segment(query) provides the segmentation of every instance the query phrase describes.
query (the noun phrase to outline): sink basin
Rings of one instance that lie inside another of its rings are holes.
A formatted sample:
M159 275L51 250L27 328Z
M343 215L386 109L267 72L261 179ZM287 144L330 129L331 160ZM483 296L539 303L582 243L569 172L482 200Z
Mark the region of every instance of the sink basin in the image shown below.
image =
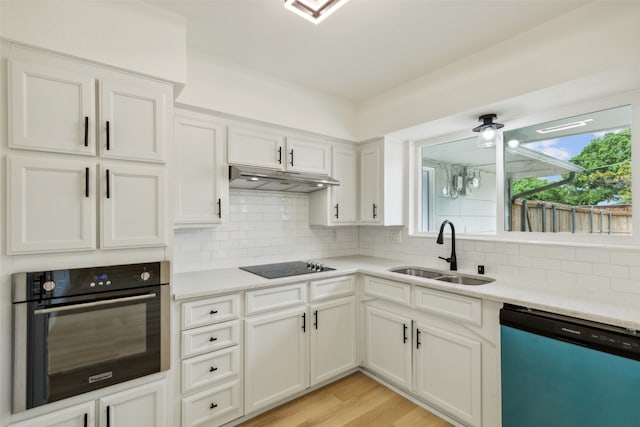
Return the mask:
M437 277L434 279L441 281L457 284L466 285L481 285L489 283L494 281L495 279L474 277L458 275L447 275L445 276Z
M443 276L445 273L440 271L432 270L428 270L420 268L414 267L410 267L406 268L392 269L390 271L392 272L431 279Z
M417 267L404 267L389 270L392 272L441 281L451 283L463 285L483 285L495 281L495 279L453 273L446 271L431 270Z

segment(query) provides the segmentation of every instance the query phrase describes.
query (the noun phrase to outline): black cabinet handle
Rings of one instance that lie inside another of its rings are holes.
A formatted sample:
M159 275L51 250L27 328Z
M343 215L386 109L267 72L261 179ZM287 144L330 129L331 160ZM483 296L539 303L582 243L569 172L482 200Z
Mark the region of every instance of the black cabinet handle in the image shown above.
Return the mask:
M377 218L377 206L374 202L373 207L373 217L374 219Z
M110 122L108 121L106 121L106 150L110 150Z
M210 315L213 315L218 313L218 310L211 310L210 313Z
M106 409L106 421L107 427L110 427L110 406L107 406Z
M89 174L89 169L87 166L85 169L85 197L87 198L90 196L89 191L89 183L90 179Z
M88 147L88 124L89 118L90 117L86 116L84 118L84 146L87 147Z
M221 218L222 217L221 202L221 198L219 198L217 203L218 207L218 218Z
M211 408L209 409L213 409L215 408L219 406L217 405L219 404L211 403L209 407Z
M290 154L290 165L293 166L294 166L294 153L293 149L291 149Z
M88 427L88 415L86 412L84 415L84 427Z
M209 342L213 342L217 341L217 337L210 337L209 340Z
M407 332L408 326L405 324L403 324L403 343L406 343L408 338L407 336Z
M416 329L416 348L419 349L421 344L420 340L420 336L421 332L419 329Z
M218 370L218 368L216 367L212 367L214 366L210 367L209 372L214 372Z
M339 204L336 204L335 207L336 212L335 214L335 218L338 219L339 217Z
M106 198L109 199L111 194L110 193L110 171L108 168L106 171Z
M318 328L318 312L316 309L314 312L314 324L316 331Z
M303 332L306 332L306 313L303 313L302 315L303 323L302 328Z
M282 147L279 147L278 150L278 163L281 164L282 164Z

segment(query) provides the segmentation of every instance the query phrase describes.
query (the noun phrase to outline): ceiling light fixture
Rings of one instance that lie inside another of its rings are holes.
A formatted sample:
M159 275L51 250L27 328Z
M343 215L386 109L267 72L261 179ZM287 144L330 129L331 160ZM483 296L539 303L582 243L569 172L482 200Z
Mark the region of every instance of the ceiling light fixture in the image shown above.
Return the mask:
M315 24L319 24L321 22L338 9L345 4L349 0L284 0L284 7L291 11Z
M587 126L586 125L590 122L594 120L590 118L591 119L587 119L569 123L558 125L536 130L537 133L544 134L566 130L574 128Z
M497 114L486 114L479 117L479 121L483 122L482 124L472 129L475 132L479 132L477 143L477 146L481 148L496 147L497 142L501 140L502 136L499 130L505 126L502 124L493 122L493 119L497 118Z

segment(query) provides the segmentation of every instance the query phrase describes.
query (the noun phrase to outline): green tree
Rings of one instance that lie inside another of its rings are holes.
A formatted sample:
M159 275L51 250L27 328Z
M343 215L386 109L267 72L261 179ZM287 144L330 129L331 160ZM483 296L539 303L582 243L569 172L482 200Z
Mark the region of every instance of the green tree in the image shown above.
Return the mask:
M533 194L528 198L544 201L574 205L596 205L603 202L619 204L631 204L631 130L627 129L618 133L607 133L603 137L595 138L578 154L569 161L584 168L584 172L578 174L572 183L559 187ZM529 178L514 182L513 189L513 194L517 194L534 188L538 188L549 183L546 179ZM569 176L565 174L564 179Z

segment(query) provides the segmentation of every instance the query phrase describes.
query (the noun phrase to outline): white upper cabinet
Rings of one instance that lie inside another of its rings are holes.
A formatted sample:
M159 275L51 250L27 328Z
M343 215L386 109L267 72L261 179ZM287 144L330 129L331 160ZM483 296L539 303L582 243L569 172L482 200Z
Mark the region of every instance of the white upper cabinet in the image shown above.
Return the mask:
M101 178L101 244L101 248L116 248L150 246L160 246L165 244L166 223L165 212L165 187L164 178L165 172L162 167L137 165L133 166L119 164L103 163L100 168Z
M96 155L95 135L96 118L95 109L95 81L92 76L74 71L15 59L8 59L9 81L9 110L10 118L9 147L14 148L89 155Z
M93 161L78 159L67 160L9 156L7 161L8 171L7 229L8 233L7 250L8 254L77 250L88 250L96 248L95 222L96 211L95 165Z
M248 129L231 126L229 127L228 144L228 163L276 169L282 169L285 161L284 142L284 137L280 135L259 130Z
M164 162L165 129L164 131L166 97L165 93L154 88L144 86L104 80L99 82L100 102L100 156L120 159Z
M329 187L326 191L317 191L310 194L309 224L325 226L338 225L353 225L358 223L358 152L351 146L343 144L332 146L332 165L331 176L339 181L341 185Z
M294 137L286 137L286 157L287 161L285 166L286 170L293 172L306 172L329 175L331 171L331 148L327 143L318 141Z
M180 110L175 121L174 159L175 165L175 225L180 226L203 226L217 224L223 222L226 218L228 210L228 182L225 174L227 170L223 155L226 138L226 126L191 112Z
M393 226L403 226L403 209L404 147L401 141L386 139L366 144L361 148L360 157L360 222L364 224Z
M172 89L170 85L141 78L108 72L71 61L54 60L43 55L40 62L33 62L16 59L8 59L9 79L9 111L11 128L9 138L9 147L14 148L74 154L96 155L96 134L99 135L100 147L99 153L102 157L153 162L164 162L164 148L167 136L166 124L172 98ZM98 107L96 112L96 82L98 82Z
M254 129L230 126L228 137L228 163L267 168L293 172L303 172L329 175L331 171L331 146L325 142L297 136L285 136L274 130Z

